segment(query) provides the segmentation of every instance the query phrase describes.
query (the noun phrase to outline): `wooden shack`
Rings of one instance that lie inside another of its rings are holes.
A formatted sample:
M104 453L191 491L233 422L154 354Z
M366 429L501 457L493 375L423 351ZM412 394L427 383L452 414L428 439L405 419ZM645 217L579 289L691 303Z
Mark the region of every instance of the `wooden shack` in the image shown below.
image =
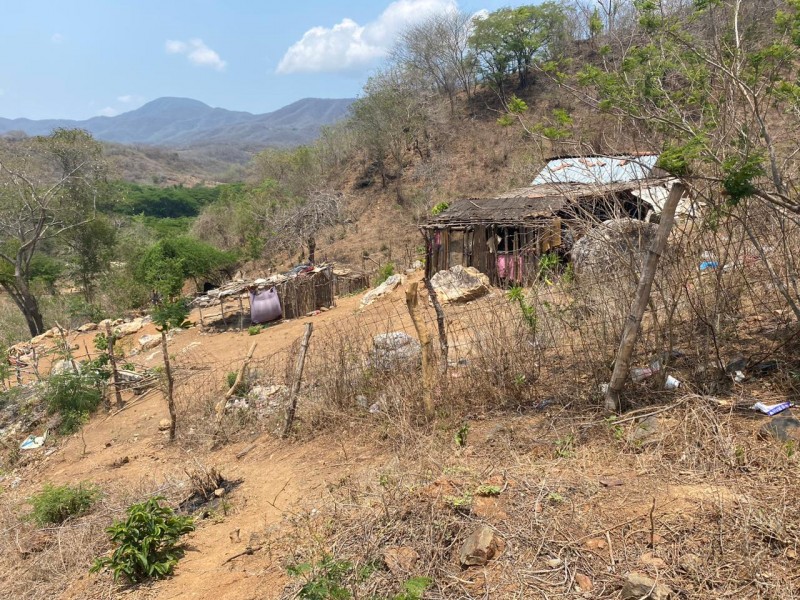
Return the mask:
M551 251L566 261L573 243L590 227L608 219L624 217L643 219L653 208L641 199L642 190L665 184L665 179L651 179L607 184L569 183L537 184L487 198L464 198L453 201L443 212L429 218L421 228L426 241L426 277L457 265L474 267L487 275L493 285L508 286L529 283L537 277L540 257Z

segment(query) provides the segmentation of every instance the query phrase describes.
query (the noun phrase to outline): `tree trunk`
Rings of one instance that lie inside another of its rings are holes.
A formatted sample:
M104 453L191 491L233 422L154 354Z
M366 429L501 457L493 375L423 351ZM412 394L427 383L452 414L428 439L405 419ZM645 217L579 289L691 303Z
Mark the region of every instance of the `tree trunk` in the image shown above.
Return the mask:
M686 188L682 183L675 183L672 188L663 208L657 232L645 260L634 300L623 333L615 360L613 373L605 397L605 406L608 411L617 412L621 410L621 393L628 375L630 361L638 335L644 313L650 298L651 289L660 257L664 250L673 224L676 208Z
M175 441L176 425L177 417L173 394L174 384L174 380L172 375L167 342L168 344L166 331L162 328L161 332L162 344L162 351L165 369L165 373L167 382L167 400L170 418L169 441Z
M114 348L115 338L110 324L106 322L107 349L112 371L112 379L116 403L118 409L122 408L124 405L121 395L119 376ZM110 410L110 398L107 405L107 410Z
M435 415L435 406L433 397L434 371L431 359L431 353L432 341L418 305L418 283L414 282L406 289L406 304L421 346L423 379L422 383L423 391L423 402L425 417L430 421Z
M15 277L13 283L3 283L2 286L7 291L14 302L23 314L32 337L39 335L44 332L43 318L40 312L37 300L22 277Z
M307 243L308 247L308 259L310 264L315 264L315 259L316 243L314 235L308 237Z

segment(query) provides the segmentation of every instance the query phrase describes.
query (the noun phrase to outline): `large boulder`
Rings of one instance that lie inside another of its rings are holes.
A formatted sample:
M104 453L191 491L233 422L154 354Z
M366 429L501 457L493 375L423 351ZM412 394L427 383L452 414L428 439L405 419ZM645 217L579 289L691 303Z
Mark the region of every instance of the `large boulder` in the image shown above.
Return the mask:
M658 225L630 218L607 220L588 231L585 236L578 240L572 248L571 257L577 275L592 275L601 276L625 270L631 273L639 273L647 253L655 237Z
M367 292L362 299L360 305L364 307L389 294L402 283L403 279L401 275L397 274L389 277L377 287Z
M143 323L141 318L137 318L129 322L116 325L114 329L116 334L123 336L134 334L138 332L143 327Z
M389 370L411 366L415 366L419 363L421 355L421 347L419 341L403 332L396 332L379 334L373 337L373 353L372 362L374 367L381 370Z
M75 362L68 360L61 359L53 362L51 366L50 373L51 376L55 376L70 373L80 373L80 366Z
M489 293L489 278L473 267L465 267L458 265L446 270L440 271L431 277L431 283L440 301L444 303L449 302L455 303L462 302L468 302Z

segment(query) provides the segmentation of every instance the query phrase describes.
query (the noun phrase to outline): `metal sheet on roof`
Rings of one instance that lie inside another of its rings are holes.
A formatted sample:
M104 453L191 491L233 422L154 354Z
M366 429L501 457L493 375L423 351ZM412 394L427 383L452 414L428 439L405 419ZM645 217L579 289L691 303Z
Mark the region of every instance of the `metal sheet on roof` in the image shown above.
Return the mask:
M635 181L651 177L659 155L645 155L593 156L562 158L550 160L544 168L533 181L532 185L567 183L606 184Z

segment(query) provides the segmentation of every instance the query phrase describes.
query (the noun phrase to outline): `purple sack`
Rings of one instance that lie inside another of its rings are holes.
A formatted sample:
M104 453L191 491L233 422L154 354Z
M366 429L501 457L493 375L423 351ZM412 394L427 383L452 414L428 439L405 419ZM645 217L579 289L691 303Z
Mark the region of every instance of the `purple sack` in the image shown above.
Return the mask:
M268 290L264 290L257 292L250 291L251 318L251 322L255 324L264 323L282 318L282 312L277 291L274 287Z

